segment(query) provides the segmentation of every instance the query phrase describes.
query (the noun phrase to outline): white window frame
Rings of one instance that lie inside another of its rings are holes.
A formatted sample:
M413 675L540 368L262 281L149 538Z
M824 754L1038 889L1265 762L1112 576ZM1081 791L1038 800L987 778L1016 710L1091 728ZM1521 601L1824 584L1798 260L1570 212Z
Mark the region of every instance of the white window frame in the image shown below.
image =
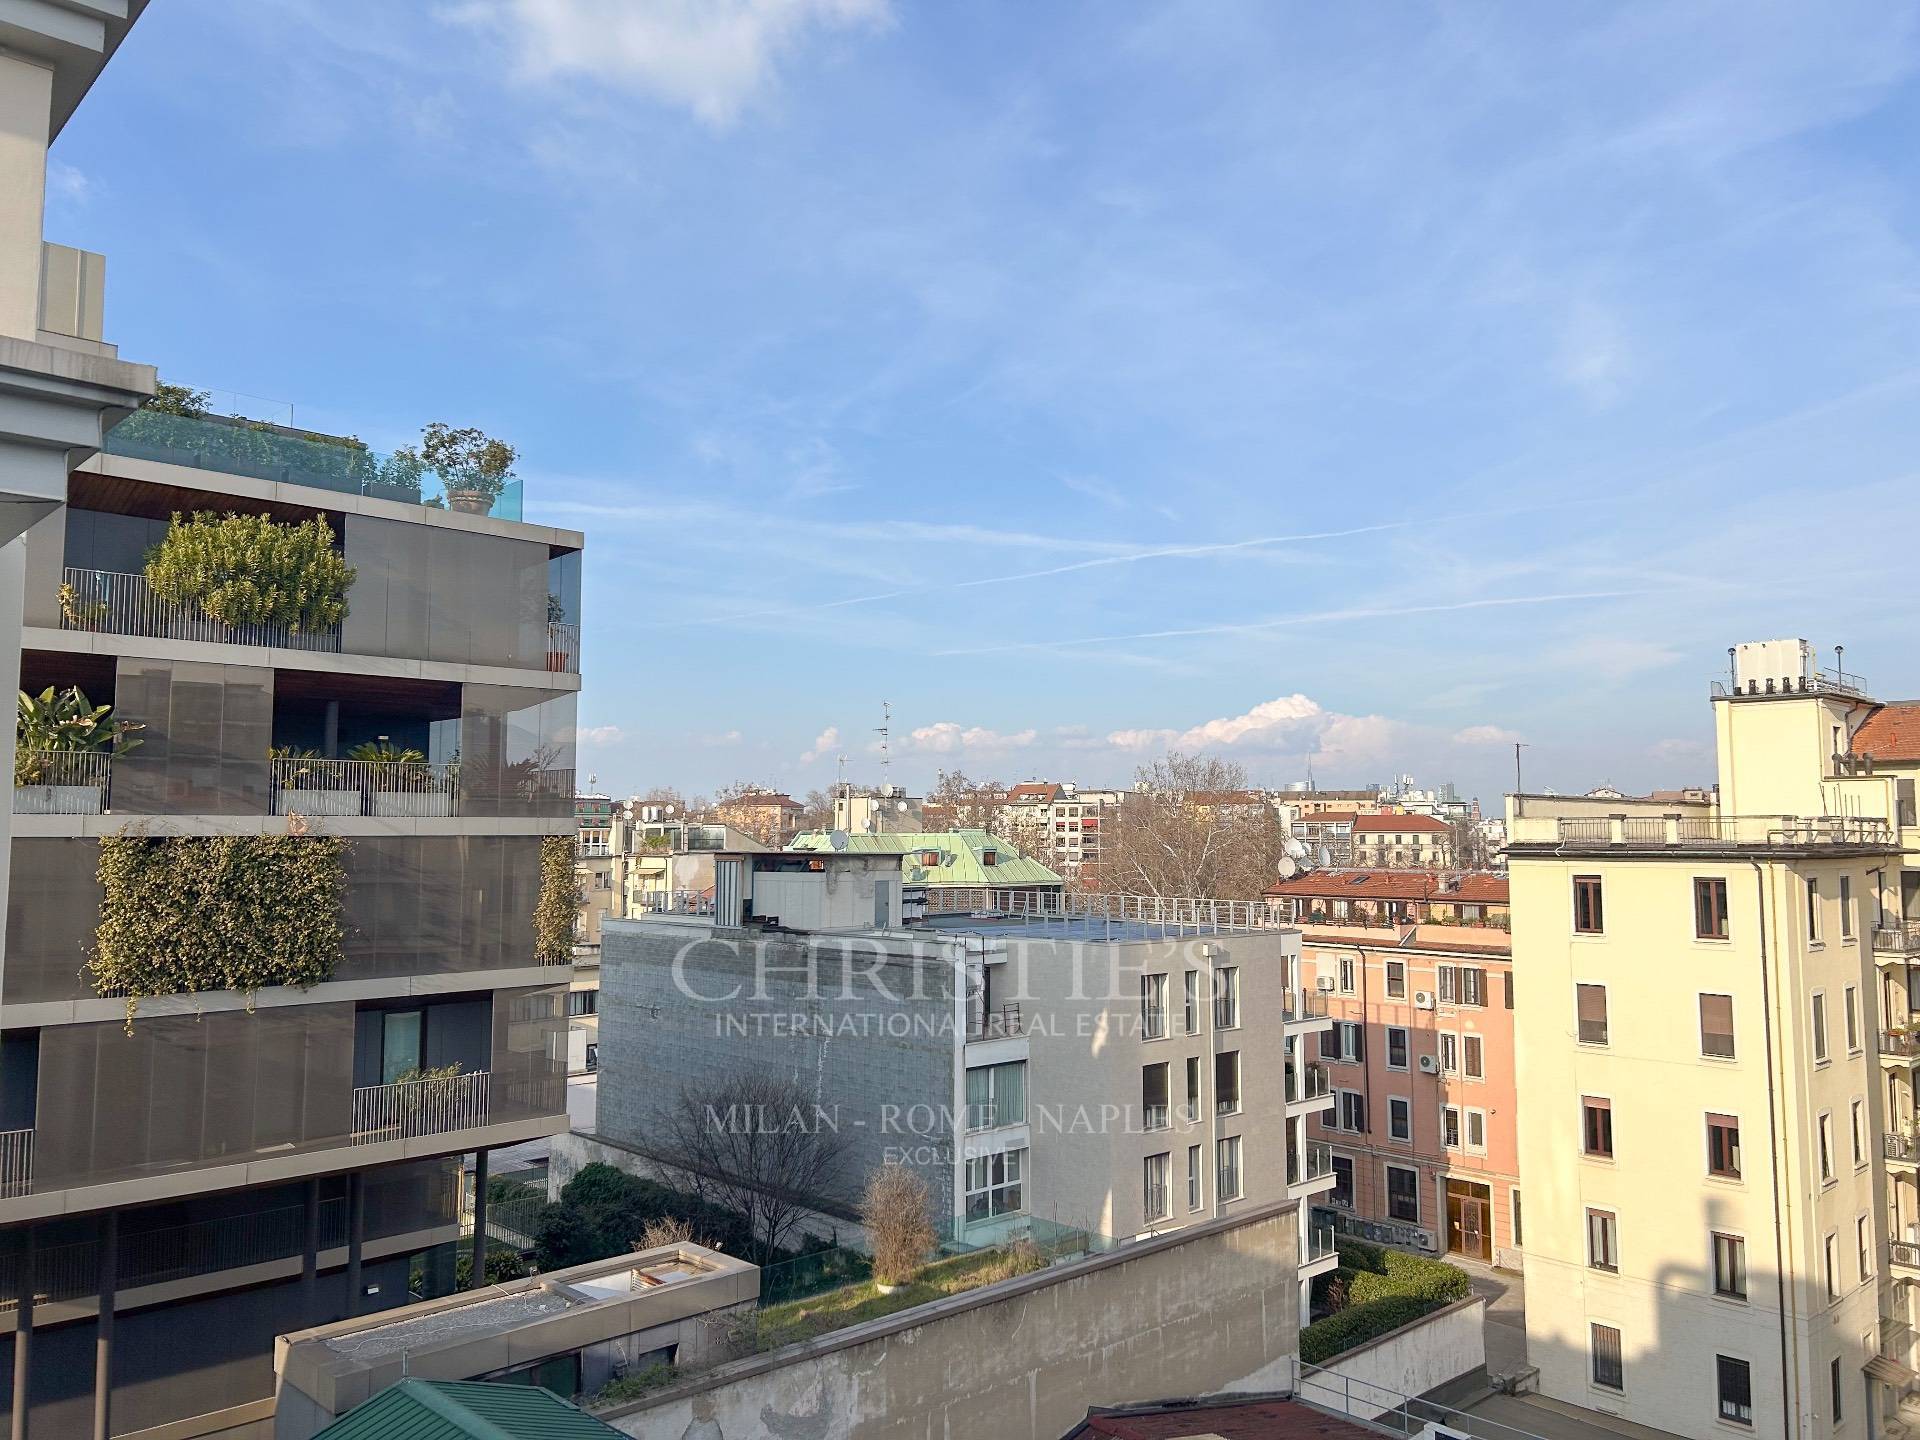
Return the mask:
M1388 1137L1390 1141L1412 1144L1413 1136L1412 1102L1410 1097L1390 1094L1387 1098Z
M1827 1065L1832 1058L1827 1031L1826 993L1823 988L1811 991L1809 1017L1809 1024L1813 1062L1816 1067Z
M1823 1186L1837 1183L1837 1158L1834 1152L1834 1135L1831 1111L1821 1111L1818 1116L1816 1140L1817 1146L1816 1156L1820 1169L1820 1182Z
M1861 1169L1870 1163L1864 1112L1865 1104L1863 1097L1856 1097L1850 1103L1850 1128L1855 1170Z
M1016 1148L967 1158L964 1175L964 1199L966 1203L963 1212L970 1221L986 1220L1004 1215L1025 1213L1025 1192L1027 1147ZM1020 1189L1020 1203L1002 1208L995 1208L1001 1198L1012 1189ZM976 1195L988 1196L986 1214L973 1217L971 1202ZM982 1167L987 1182L976 1187L974 1179L974 1168L976 1164ZM995 1160L1000 1162L1001 1178L997 1181L992 1178ZM1012 1178L1008 1178L1008 1170L1014 1171Z
M1476 1032L1462 1032L1460 1053L1462 1077L1469 1081L1483 1081L1485 1077L1485 1037ZM1477 1053L1478 1057L1477 1068L1470 1062Z
M1457 1075L1459 1071L1459 1038L1456 1032L1440 1031L1437 1035L1437 1052L1439 1059L1441 1073L1447 1075Z
M1484 1155L1487 1151L1487 1111L1478 1107L1466 1107L1463 1111L1463 1136L1464 1148L1468 1154ZM1472 1138L1477 1124L1479 1138L1477 1142Z
M1358 1090L1347 1088L1336 1088L1334 1092L1336 1099L1336 1104L1331 1116L1331 1128L1343 1133L1364 1134L1364 1130L1348 1125L1348 1101L1356 1102L1364 1107L1365 1094Z
M1338 993L1350 995L1355 993L1356 966L1353 956L1340 955L1337 962L1337 987Z
M1411 1032L1407 1026L1385 1026L1383 1033L1383 1063L1387 1070L1397 1072L1409 1072L1412 1063ZM1392 1038L1396 1033L1401 1037L1401 1060L1399 1064L1394 1063Z
M1856 1233L1857 1263L1859 1282L1864 1285L1874 1278L1874 1242L1870 1215L1865 1211L1856 1216Z
M1843 1005L1843 1019L1848 1055L1858 1055L1862 1053L1863 1045L1859 1011L1857 986L1849 985L1844 988Z
M1443 1104L1440 1108L1440 1144L1444 1150L1459 1151L1464 1149L1464 1132L1461 1107L1451 1104Z
M1383 1208L1389 1221L1420 1226L1423 1212L1418 1168L1411 1166L1389 1162L1383 1163ZM1412 1176L1413 1182L1409 1192L1414 1201L1414 1215L1410 1218L1395 1216L1392 1209L1393 1201L1392 1174L1397 1171Z
M1169 1219L1172 1212L1171 1187L1171 1152L1156 1152L1145 1157L1143 1163L1143 1217L1148 1224ZM1156 1169L1158 1173L1157 1196L1159 1209L1153 1208L1156 1197Z
M1190 1214L1204 1209L1204 1181L1202 1172L1204 1165L1204 1147L1195 1143L1187 1147L1188 1177L1188 1201Z
M1215 1145L1216 1177L1216 1190L1221 1203L1239 1200L1244 1197L1244 1149L1241 1135L1219 1137ZM1224 1180L1229 1171L1225 1160L1230 1154L1232 1158L1233 1189L1229 1191Z

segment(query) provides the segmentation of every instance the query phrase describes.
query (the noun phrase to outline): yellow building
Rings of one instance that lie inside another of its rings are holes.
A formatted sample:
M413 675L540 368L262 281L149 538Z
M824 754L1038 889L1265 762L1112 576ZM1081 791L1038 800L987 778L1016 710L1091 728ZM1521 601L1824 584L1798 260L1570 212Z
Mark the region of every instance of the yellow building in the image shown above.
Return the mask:
M1911 1284L1920 1281L1915 1179L1907 962L1920 960L1905 853L1920 861L1911 805L1920 744L1867 758L1876 736L1920 730L1886 719L1920 711L1871 701L1857 678L1818 671L1804 641L1735 646L1731 681L1714 685L1719 784L1705 801L1516 795L1509 802L1509 839L1522 1181L1525 1206L1528 1349L1543 1394L1683 1435L1879 1436L1886 1433L1913 1378Z

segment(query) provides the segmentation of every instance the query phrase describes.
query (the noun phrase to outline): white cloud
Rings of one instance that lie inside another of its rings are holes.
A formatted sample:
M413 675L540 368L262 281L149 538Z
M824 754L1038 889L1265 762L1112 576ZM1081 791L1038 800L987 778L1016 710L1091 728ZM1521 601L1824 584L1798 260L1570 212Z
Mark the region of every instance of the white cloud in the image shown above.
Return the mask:
M816 32L883 27L890 15L887 0L475 0L448 12L453 19L499 30L529 77L541 81L578 74L683 107L714 128L729 127L756 95L772 82L782 61Z
M987 752L1023 748L1033 745L1038 737L1034 728L1004 734L981 726L964 727L956 722L944 721L913 729L900 743L903 749L922 753L949 754L964 750Z
M1110 732L1107 741L1118 748L1135 750L1157 748L1192 750L1250 742L1255 745L1295 736L1330 718L1318 703L1298 693L1259 703L1243 714L1209 720L1182 731L1171 729L1126 729Z
M577 731L577 738L580 743L592 745L613 745L624 739L624 732L616 725L609 724L581 729Z
M742 739L742 732L736 728L723 732L701 736L701 744L711 747L724 746L738 744Z
M1494 745L1509 746L1520 742L1522 737L1517 731L1490 724L1482 724L1467 727L1455 732L1452 737L1455 743L1466 745Z
M90 197L92 186L88 177L75 167L57 160L49 160L46 169L46 190L49 196L76 206L84 204Z
M801 755L800 759L802 764L810 764L824 757L833 751L840 744L840 733L837 726L828 726L817 735L811 747Z

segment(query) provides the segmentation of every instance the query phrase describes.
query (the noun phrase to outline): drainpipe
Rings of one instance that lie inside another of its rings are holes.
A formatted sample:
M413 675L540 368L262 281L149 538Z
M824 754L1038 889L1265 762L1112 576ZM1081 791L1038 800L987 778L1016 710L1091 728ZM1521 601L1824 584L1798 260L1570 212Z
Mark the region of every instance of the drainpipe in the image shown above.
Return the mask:
M1796 1413L1793 1400L1793 1378L1789 1333L1789 1293L1784 1255L1785 1241L1781 1213L1780 1159L1773 1015L1774 1002L1769 975L1765 872L1758 861L1750 860L1756 881L1760 968L1763 998L1763 1021L1767 1074L1770 1171L1779 1315L1782 1401L1783 1407L1783 1436L1790 1440L1795 1431Z

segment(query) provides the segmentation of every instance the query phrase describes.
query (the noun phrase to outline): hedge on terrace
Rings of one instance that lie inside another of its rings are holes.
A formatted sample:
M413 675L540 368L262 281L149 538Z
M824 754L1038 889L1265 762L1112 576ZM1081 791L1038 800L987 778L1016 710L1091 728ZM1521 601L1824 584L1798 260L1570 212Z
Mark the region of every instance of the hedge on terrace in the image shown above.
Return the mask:
M1340 1267L1317 1283L1323 1297L1333 1299L1340 1308L1300 1331L1299 1348L1302 1361L1316 1365L1469 1295L1471 1286L1466 1272L1443 1262L1357 1241L1339 1242Z

